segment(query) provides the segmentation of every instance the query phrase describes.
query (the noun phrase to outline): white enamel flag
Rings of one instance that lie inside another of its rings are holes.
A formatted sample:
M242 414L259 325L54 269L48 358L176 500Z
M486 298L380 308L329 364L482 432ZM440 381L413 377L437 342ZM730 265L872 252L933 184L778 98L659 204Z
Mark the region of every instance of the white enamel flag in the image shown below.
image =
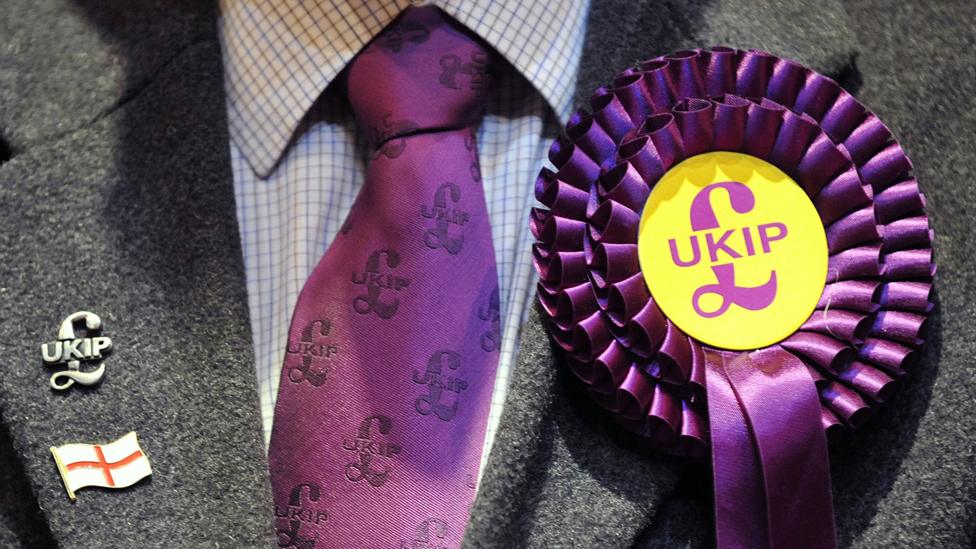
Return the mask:
M75 501L75 491L83 487L92 486L111 488L129 487L152 473L148 458L140 447L135 432L130 432L116 441L104 445L70 444L50 448L56 462L70 499Z

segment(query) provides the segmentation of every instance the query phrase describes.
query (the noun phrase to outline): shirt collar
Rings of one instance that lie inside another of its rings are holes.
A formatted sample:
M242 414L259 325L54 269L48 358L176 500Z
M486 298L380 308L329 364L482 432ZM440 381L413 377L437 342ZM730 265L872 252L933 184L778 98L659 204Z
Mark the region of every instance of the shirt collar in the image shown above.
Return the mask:
M279 162L302 119L325 89L360 50L414 0L382 0L366 2L359 0L221 0L220 37L222 43L230 136L259 177L267 177ZM521 0L433 0L426 3L436 5L478 35L503 55L540 93L563 121L569 117L590 0L549 0L545 2L525 2Z

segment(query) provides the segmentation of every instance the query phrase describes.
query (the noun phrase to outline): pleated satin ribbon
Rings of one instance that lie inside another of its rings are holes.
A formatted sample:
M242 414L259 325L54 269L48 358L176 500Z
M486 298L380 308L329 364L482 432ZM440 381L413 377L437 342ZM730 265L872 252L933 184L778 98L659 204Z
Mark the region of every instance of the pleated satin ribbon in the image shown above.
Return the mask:
M804 547L830 549L836 548L826 438L821 423L819 398L807 368L798 358L783 350L773 348L749 353L732 353L725 351L706 351L706 381L712 442L712 461L715 489L716 533L719 547Z

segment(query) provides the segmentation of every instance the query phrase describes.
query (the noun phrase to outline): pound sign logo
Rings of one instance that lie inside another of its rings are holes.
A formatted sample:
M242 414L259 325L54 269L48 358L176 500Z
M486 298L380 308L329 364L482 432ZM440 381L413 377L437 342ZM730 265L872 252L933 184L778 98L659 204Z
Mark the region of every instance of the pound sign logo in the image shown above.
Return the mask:
M317 528L328 520L328 513L317 506L320 496L320 487L313 483L295 485L291 492L287 506L275 505L275 513L276 519L284 519L288 526L275 528L278 536L278 547L289 549L314 549L318 536ZM301 535L302 529L314 531L311 537Z
M384 299L380 296L384 291L391 292L399 292L410 284L409 279L395 275L392 270L400 264L400 256L395 250L384 249L373 252L366 261L363 273L352 273L352 280L353 284L366 286L367 290L366 294L358 296L353 300L353 307L357 313L365 315L373 313L383 319L388 319L394 316L398 309L400 301L396 298L390 299ZM384 272L384 267L381 263L381 258L385 259L385 266L391 272Z
M458 82L457 74L469 75L469 89L480 93L485 89L487 82L487 54L483 51L477 50L470 53L470 63L464 63L460 57L454 54L446 54L440 58L441 74L439 80L441 85L447 88L458 90L463 88Z
M307 324L302 330L299 343L289 343L286 348L286 353L290 355L301 355L301 364L288 366L288 379L293 383L299 384L306 381L315 388L323 385L332 369L331 362L334 356L338 354L339 349L337 344L331 343L324 339L330 334L332 328L330 322L326 320L316 320Z
M489 323L489 327L481 336L481 347L486 352L490 352L500 350L501 346L500 307L500 298L499 289L496 287L490 295L487 306L481 306L478 310L478 315L480 319Z
M392 421L389 417L381 415L374 415L364 419L361 423L356 438L346 438L343 442L343 449L358 453L358 460L347 464L345 468L345 476L349 481L354 482L366 481L370 486L379 487L386 483L390 472L390 465L396 455L400 453L401 449L399 445L386 441L384 437L374 437L373 432L374 423L378 435L387 435L392 431L393 425Z
M692 298L693 309L702 317L711 318L725 313L731 305L735 304L750 310L760 310L770 305L776 297L776 270L772 271L764 284L754 287L740 287L735 284L735 263L724 263L710 266L717 280L716 284L703 285L696 290ZM690 214L692 230L696 233L690 236L694 259L701 259L698 236L703 231L711 231L720 229L710 198L716 188L727 190L732 209L741 214L751 212L755 205L755 196L747 186L739 182L722 182L709 185L701 190L692 202ZM705 232L704 237L711 261L717 261L720 250L730 259L742 258L741 254L726 243L735 230L729 228L716 237L717 232ZM764 238L763 249L766 254L771 252L767 229L774 226L779 228L778 241L787 235L787 228L782 222L759 225L758 231ZM722 302L715 311L704 311L700 303L706 294L716 294ZM741 227L746 254L755 255L756 251L749 227ZM675 239L670 239L669 244L673 260L680 265L694 265L698 262L680 263Z
M112 342L110 338L98 335L102 328L101 318L93 312L82 311L71 314L63 320L59 328L57 340L43 344L41 348L42 359L45 364L53 366L65 364L69 369L55 373L50 377L49 384L54 390L66 390L76 383L87 386L94 385L101 381L105 373L105 365L103 361L94 371L81 371L81 364L99 362L112 347ZM77 324L83 324L86 332L85 337L77 337L75 330Z
M445 391L457 394L459 398L462 391L468 388L467 381L453 376L452 372L458 370L461 364L461 359L459 353L452 351L438 351L431 356L423 373L415 369L413 376L414 383L427 386L427 394L420 395L415 401L415 408L419 414L426 416L432 414L443 421L451 421L456 414L458 405L457 399L449 405L441 401Z
M668 318L686 333L709 346L735 350L757 349L777 342L793 333L812 314L826 283L827 255L826 236L821 220L810 198L786 173L761 159L739 153L709 152L688 159L671 168L653 187L643 210L638 234L638 254L644 278L654 299Z
M450 224L457 225L460 229L470 218L470 214L456 206L462 196L458 185L449 181L439 186L434 195L432 205L429 209L427 205L421 205L421 215L426 218L435 220L435 226L427 230L424 237L424 241L427 247L434 249L442 248L450 255L457 255L465 242L463 232L455 237L449 235ZM448 207L448 192L453 206Z
M408 541L402 540L400 544L400 549L446 549L445 540L448 534L448 526L445 521L437 518L428 518L418 525L413 540Z

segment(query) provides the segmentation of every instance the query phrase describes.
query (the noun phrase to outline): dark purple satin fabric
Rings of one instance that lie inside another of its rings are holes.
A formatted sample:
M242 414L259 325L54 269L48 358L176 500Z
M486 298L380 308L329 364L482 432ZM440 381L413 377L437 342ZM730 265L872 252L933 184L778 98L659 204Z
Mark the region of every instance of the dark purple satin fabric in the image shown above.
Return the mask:
M912 175L912 166L888 128L836 82L791 61L762 52L719 48L685 51L647 61L625 71L590 98L590 110L579 110L549 154L556 171L543 169L537 181L537 198L548 208L533 210L534 260L540 275L539 300L555 343L562 348L573 371L588 385L591 396L626 426L671 453L703 457L711 452L715 464L718 529L742 534L722 534L721 546L788 546L789 532L819 532L815 545L829 547L833 539L829 489L824 432L862 424L889 395L895 379L905 374L905 364L922 342L935 269L924 197ZM812 200L824 224L829 250L827 281L816 311L796 333L762 351L732 354L709 348L685 334L661 312L647 289L636 254L639 216L652 187L671 167L692 155L718 150L742 152L769 161L790 175ZM739 474L756 469L748 478L763 484L763 513L742 513L721 501L751 500L755 485L743 482ZM714 356L743 357L765 377L714 366ZM819 465L803 462L812 479L795 479L797 448L811 449ZM806 528L799 510L786 495L809 503L821 520ZM783 431L769 418L790 418L796 430ZM743 454L744 432L753 451ZM787 486L774 480L784 477L796 480ZM759 418L755 429L743 428Z
M709 415L711 419L713 448L712 461L715 474L716 531L719 547L802 547L831 549L836 547L826 438L821 425L821 410L815 385L807 368L799 358L777 346L749 353L707 350L706 354Z

